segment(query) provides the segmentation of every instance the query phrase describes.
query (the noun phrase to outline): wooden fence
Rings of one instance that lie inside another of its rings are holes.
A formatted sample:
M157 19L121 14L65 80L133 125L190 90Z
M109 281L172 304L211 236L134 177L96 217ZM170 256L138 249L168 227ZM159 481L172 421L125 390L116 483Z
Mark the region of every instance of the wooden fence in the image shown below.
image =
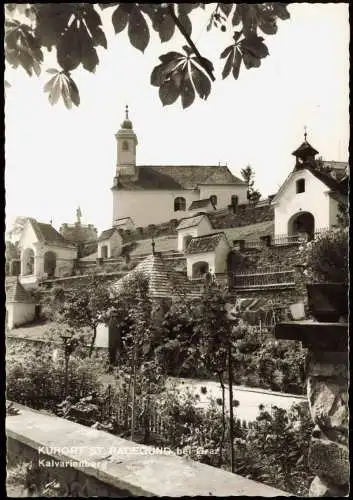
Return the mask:
M234 240L233 246L240 249L260 249L266 247L266 246L271 247L298 245L311 240L319 237L325 234L330 231L330 228L320 228L315 230L312 236L305 234L301 233L297 234L282 234L273 236L269 235L261 239L251 240Z
M246 289L261 289L274 288L279 286L284 287L295 286L295 270L279 270L279 268L260 273L251 273L253 272L231 275L231 286L236 288L237 290Z
M149 403L148 412L145 413L139 404L136 404L136 410L134 430L135 434L147 436L147 434L153 439L162 440L167 437L168 429L168 425L161 412L161 409L156 400L154 400ZM131 401L127 406L125 401L117 398L113 393L110 384L100 398L105 399L105 405L100 407L103 418L113 421L118 432L122 433L131 431L132 417ZM245 427L249 425L245 422L236 417L234 425Z

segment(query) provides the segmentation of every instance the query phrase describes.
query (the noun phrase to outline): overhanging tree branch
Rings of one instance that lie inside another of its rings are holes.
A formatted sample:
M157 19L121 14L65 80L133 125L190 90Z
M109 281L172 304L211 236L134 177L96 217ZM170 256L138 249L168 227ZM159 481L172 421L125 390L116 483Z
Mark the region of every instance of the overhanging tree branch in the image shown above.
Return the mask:
M170 5L168 5L168 11L175 24L189 45L193 50L196 56L200 59L199 63L207 73L211 80L215 82L215 78L212 71L209 68L202 64L202 61L204 58L200 53L193 41L186 31L183 25L179 20L174 11L174 6Z

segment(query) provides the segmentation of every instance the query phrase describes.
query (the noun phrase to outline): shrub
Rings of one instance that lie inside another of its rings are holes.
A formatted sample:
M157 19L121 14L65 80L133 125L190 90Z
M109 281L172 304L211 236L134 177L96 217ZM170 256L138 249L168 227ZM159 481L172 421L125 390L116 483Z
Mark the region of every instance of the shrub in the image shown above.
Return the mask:
M348 279L348 229L339 228L341 229L332 230L322 235L318 238L300 247L299 252L300 257L306 268L305 273L308 277L316 281L331 282L341 282L346 283Z
M17 361L13 359L7 363L7 374L6 378L7 386L7 397L8 399L28 406L35 409L43 409L55 411L57 405L63 401L65 380L64 373L64 363L61 357L55 362L50 354L45 353L39 358L34 354L26 355L24 359ZM89 359L82 359L72 356L69 362L69 395L76 401L94 392L99 390L101 385L98 379L102 369L100 364Z

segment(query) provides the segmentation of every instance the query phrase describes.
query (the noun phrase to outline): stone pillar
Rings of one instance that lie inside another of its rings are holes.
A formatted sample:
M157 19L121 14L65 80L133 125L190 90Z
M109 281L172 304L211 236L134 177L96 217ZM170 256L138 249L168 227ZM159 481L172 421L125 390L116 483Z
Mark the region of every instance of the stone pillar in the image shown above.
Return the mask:
M312 435L309 456L309 466L316 476L311 485L309 493L309 497L336 496L344 496L348 494L349 478L348 420L348 406L347 402L348 388L348 352L329 352L310 348L307 369L307 393L310 411L315 426Z
M349 486L348 413L348 325L340 323L321 323L314 321L296 321L277 324L275 334L277 338L289 340L298 340L302 342L304 347L308 348L308 354L306 370L307 391L310 413L315 426L312 433L309 455L309 465L315 476L309 491L309 497L337 497L348 496Z

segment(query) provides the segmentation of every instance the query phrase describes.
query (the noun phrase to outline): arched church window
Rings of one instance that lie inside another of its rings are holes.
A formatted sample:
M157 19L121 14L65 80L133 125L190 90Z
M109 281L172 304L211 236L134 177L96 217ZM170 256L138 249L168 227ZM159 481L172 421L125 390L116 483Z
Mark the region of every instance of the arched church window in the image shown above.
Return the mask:
M218 199L217 201L217 196L215 195L211 195L210 198L211 203L215 208L217 204Z
M186 209L186 201L184 197L176 197L174 201L174 211L185 211Z
M123 151L127 151L129 150L129 146L128 141L124 140L122 144L122 149Z
M232 195L231 198L231 204L230 206L233 213L236 213L238 204L238 196L236 195Z
M238 196L236 195L232 195L231 198L231 205L233 206L237 206L238 204Z

